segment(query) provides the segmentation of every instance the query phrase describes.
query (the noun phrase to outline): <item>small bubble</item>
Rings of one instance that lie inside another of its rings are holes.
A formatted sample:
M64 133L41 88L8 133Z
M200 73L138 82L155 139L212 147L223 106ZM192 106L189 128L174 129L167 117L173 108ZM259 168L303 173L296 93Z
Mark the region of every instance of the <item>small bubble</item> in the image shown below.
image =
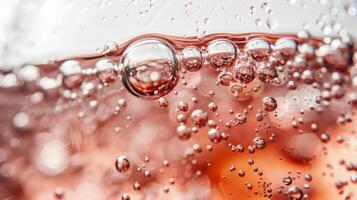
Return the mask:
M218 76L218 82L223 86L228 86L232 83L234 78L233 79L233 74L230 72L221 72Z
M256 149L264 149L266 146L266 142L264 138L260 137L255 137L253 141L253 143Z
M103 84L108 84L112 83L118 78L118 74L114 63L108 59L102 59L97 62L95 66L96 70L96 75L99 81Z
M68 89L72 89L80 85L81 84L83 79L82 74L82 67L78 61L72 60L68 60L64 62L63 62L60 67L59 69L61 76L62 74L62 79L64 86L68 88Z
M284 176L283 179L283 183L286 185L290 185L292 182L292 178L289 176Z
M303 196L303 192L296 186L291 186L288 190L288 194L291 200L301 200Z
M264 97L263 100L263 109L268 112L270 112L274 111L277 107L277 103L275 99L271 97Z
M164 107L163 108L168 106L169 104L168 100L164 97L160 97L158 101L160 107Z
M116 159L115 166L118 172L123 173L127 172L128 171L130 167L130 163L128 159L124 156L120 156Z
M191 114L191 119L194 124L198 127L202 127L206 125L208 118L207 113L200 109L198 109L194 110Z
M217 111L218 107L215 103L212 102L208 104L208 107L210 111L215 112Z
M186 126L187 125L181 124L177 127L176 131L179 138L179 139L184 140L188 140L191 136L191 129Z
M220 142L222 138L221 137L221 133L217 130L218 129L213 128L209 129L208 133L208 137L211 141L211 142L215 143L219 143Z
M111 42L108 42L104 45L103 50L103 54L109 55L110 56L114 55L118 52L119 48L118 44L115 42L113 41L109 41Z

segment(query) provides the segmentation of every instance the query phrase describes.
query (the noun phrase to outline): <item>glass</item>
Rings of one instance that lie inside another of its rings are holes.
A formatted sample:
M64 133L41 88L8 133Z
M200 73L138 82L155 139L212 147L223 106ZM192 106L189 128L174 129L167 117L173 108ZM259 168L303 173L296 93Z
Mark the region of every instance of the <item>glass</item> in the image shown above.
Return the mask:
M323 0L285 0L263 1L209 0L182 1L166 0L64 0L60 1L40 0L15 0L10 2L0 0L0 115L0 199L123 199L177 199L200 200L253 199L354 199L357 185L356 141L357 67L357 54L355 48L357 6L355 1Z

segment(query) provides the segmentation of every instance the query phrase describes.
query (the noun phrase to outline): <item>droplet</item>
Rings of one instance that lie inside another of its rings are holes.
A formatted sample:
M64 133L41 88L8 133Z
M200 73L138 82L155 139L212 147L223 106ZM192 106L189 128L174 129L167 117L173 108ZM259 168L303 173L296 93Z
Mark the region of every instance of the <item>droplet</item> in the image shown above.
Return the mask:
M278 22L276 18L274 17L267 17L266 22L267 27L272 30L275 30L278 26Z
M208 60L213 67L216 68L227 68L232 67L237 57L237 54L238 50L232 42L228 40L222 39L218 39L213 41L209 44L207 48L208 56Z
M130 93L138 97L145 99L155 99L165 95L171 91L175 86L178 80L178 74L179 70L177 61L173 51L167 43L158 39L144 39L146 40L141 40L130 45L123 54L121 62L122 67L121 69L122 79L123 83Z

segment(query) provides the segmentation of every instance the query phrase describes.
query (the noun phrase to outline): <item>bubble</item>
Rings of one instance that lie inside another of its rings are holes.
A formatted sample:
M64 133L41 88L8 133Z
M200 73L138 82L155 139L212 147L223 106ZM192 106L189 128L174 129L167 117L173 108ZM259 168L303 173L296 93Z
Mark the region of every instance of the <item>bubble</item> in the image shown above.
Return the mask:
M264 64L266 63L262 63L258 66L257 70L257 74L259 79L260 80L265 83L268 83L272 81L277 75L275 68L269 65Z
M130 196L128 194L124 194L121 196L121 200L130 200Z
M264 138L260 137L255 137L253 141L253 143L256 149L264 149L266 146L266 142Z
M160 107L167 107L169 104L168 100L164 97L160 97L158 101Z
M210 111L215 112L217 111L218 107L215 103L212 102L208 104L208 107Z
M137 97L145 99L156 99L169 93L175 86L178 80L178 76L179 70L177 61L173 51L167 43L158 39L144 39L136 42L130 45L125 51L121 60L122 69L121 67L122 80L127 90Z
M235 78L242 82L246 84L251 82L254 80L255 76L255 72L252 64L248 62L247 63L243 63L239 64L234 67L233 71L235 75Z
M237 125L240 124L241 125L246 123L247 121L247 116L245 114L239 113L235 115L235 121Z
M180 101L178 105L179 112L180 111L184 112L188 111L189 107L188 103Z
M231 72L221 72L218 76L218 82L223 86L229 86L233 81L234 80L233 75Z
M315 57L315 50L312 45L305 43L301 45L300 45L298 49L300 53L304 55L307 59L311 59Z
M18 77L22 80L28 82L36 81L40 76L40 71L37 66L31 65L27 65L23 67L18 71Z
M301 73L301 77L302 81L306 84L312 84L314 81L315 80L313 71L311 70L304 70L302 74Z
M136 182L133 184L133 189L136 190L141 190L141 186L140 183Z
M69 89L72 89L78 86L82 83L83 78L82 73L82 67L80 63L78 61L74 60L68 60L64 62L63 62L60 67L59 69L61 76L62 74L62 79L63 85Z
M207 48L208 58L209 63L215 68L227 68L232 67L237 57L238 50L234 44L230 41L225 39L218 39L213 41L209 44Z
M290 185L292 182L292 178L289 176L284 176L283 179L283 183L286 185Z
M202 127L206 125L208 118L207 113L200 109L198 109L194 110L191 114L191 119L194 124L198 127Z
M278 39L273 47L274 47L274 51L278 52L279 53L284 56L289 57L294 56L296 52L297 46L296 42L293 40L285 38L281 38L279 39Z
M265 59L269 56L271 50L270 43L267 41L263 39L250 39L246 44L244 48L244 51L254 58L258 60Z
M288 194L291 200L301 200L303 196L303 192L296 186L291 186L288 190Z
M58 89L60 85L60 82L57 80L53 78L48 77L44 77L39 80L38 85L47 95L52 96L56 95L58 93Z
M200 49L196 47L187 47L183 49L181 53L181 66L187 70L192 72L200 70L202 68L204 60Z
M191 129L186 126L187 125L181 124L177 127L176 131L179 138L179 139L184 140L188 140L191 136Z
M222 138L221 137L221 133L217 130L218 129L213 128L209 129L208 133L208 137L211 141L211 142L215 143L219 143L220 142Z
M277 107L277 102L274 98L270 97L264 97L263 100L263 109L268 112L270 112L274 111Z
M117 43L113 41L110 41L106 43L103 48L103 53L110 56L114 55L118 52L119 48L118 44Z
M15 127L20 130L29 130L27 129L31 128L31 120L29 114L28 114L25 112L20 112L16 114L13 119L13 123L14 127Z
M114 82L118 78L118 74L115 68L116 68L115 65L111 60L107 59L102 59L97 62L95 66L96 70L96 76L101 83L104 84L109 84Z
M243 90L243 86L241 84L237 83L234 84L233 84L230 86L230 90L232 94L236 97L240 96L238 95L241 94Z
M7 88L13 88L21 85L21 83L18 78L14 73L9 73L3 76L0 75L0 87Z
M56 188L55 191L54 196L55 194L55 198L60 199L62 199L64 195L64 189L62 188Z
M83 82L80 88L82 92L82 95L85 97L94 97L96 93L97 89L97 83L94 81L89 81L87 82Z
M128 159L124 156L120 156L116 159L115 166L118 172L123 173L127 172L128 171L130 167L130 163Z

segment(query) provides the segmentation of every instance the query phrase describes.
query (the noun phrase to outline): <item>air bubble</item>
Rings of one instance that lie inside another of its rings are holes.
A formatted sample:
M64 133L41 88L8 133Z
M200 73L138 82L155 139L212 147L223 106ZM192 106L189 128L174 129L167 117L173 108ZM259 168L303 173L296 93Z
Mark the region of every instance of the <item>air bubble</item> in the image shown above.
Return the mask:
M266 142L264 138L260 137L255 137L253 141L254 147L257 149L264 149L266 146Z
M253 66L253 64L249 62L245 62L247 63L241 63L235 66L233 70L234 74L235 74L235 78L242 82L246 84L251 82L254 80L255 76L255 72Z
M109 55L110 56L114 55L118 52L119 48L118 44L115 42L113 41L109 41L111 42L108 42L104 45L103 50L103 54Z
M270 44L269 42L263 39L253 39L248 41L243 50L254 58L258 60L264 59L268 57L270 53L271 49Z
M274 46L274 51L279 53L284 56L289 57L295 55L297 47L296 42L294 40L283 38L277 40Z
M180 61L181 66L187 70L192 72L200 70L202 68L204 60L200 49L196 47L187 47L183 49L181 53L181 63Z
M115 166L118 172L123 173L127 172L128 171L130 167L130 163L128 159L124 156L120 156L116 159Z
M216 68L227 68L232 67L237 57L238 50L232 42L228 40L222 39L212 41L207 48L208 56L208 60L213 67Z
M191 114L191 119L195 125L195 126L200 127L202 127L206 125L208 118L207 113L200 109L198 109L194 110Z
M263 98L263 107L265 111L270 112L274 111L277 107L277 102L274 98L270 97L267 97Z
M69 89L72 89L80 85L81 84L83 79L82 74L82 67L80 63L78 61L74 60L70 60L63 62L60 67L59 70L62 76L63 85Z
M178 80L178 76L179 70L177 61L174 53L170 46L165 42L158 39L144 39L146 40L141 40L130 45L123 54L121 62L122 67L121 71L123 83L130 93L138 97L145 99L155 99L165 95L171 91L175 86Z
M98 79L103 84L109 84L114 82L118 77L118 73L117 73L115 64L110 60L108 59L102 59L97 62L95 66L96 70L96 75Z
M32 82L38 80L38 79L40 76L40 71L37 66L31 65L27 65L23 67L18 71L18 77L22 80L28 82Z
M229 86L233 81L234 80L233 75L231 72L221 72L218 76L218 82L223 86Z

